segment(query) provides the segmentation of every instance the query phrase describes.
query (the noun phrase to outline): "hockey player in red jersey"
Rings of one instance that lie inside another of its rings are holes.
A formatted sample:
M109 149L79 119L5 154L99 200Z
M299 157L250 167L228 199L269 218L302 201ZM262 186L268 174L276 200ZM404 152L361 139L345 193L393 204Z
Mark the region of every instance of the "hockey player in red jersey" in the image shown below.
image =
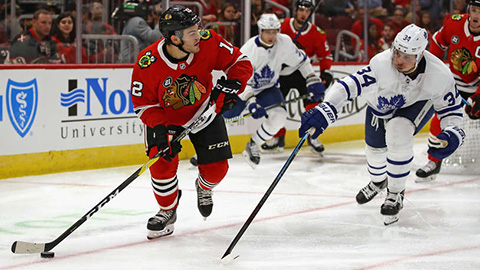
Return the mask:
M172 6L163 13L159 22L160 30L164 37L146 48L139 55L132 74L131 94L134 110L146 127L145 143L147 155L151 158L164 149L169 148L167 154L150 167L151 178L154 194L160 208L159 212L147 221L148 239L158 238L173 233L173 225L176 220L176 211L181 193L178 187L177 173L178 167L178 154L181 150L181 144L173 139L210 107L216 104L216 111L203 126L191 132L189 136L198 156L199 174L195 181L198 208L204 218L209 216L213 208L212 190L226 175L228 168L228 160L232 155L224 121L220 113L230 108L235 104L239 94L244 90L247 80L251 77L253 70L249 59L236 48L222 38L212 30L199 29L198 24L200 20L194 12L184 6ZM228 77L219 79L214 87L212 81L212 70L223 70Z
M468 9L468 14L457 14L453 15L445 22L444 26L433 35L430 50L434 55L442 59L446 51L450 69L455 79L456 85L461 96L471 104L466 106L465 110L468 116L472 119L480 119L480 53L480 0L471 0ZM442 160L428 154L428 161L426 165L416 171L416 182L424 182L434 180L440 171ZM440 121L436 114L431 120L429 144L435 143L435 136L441 133Z
M312 62L318 62L320 66L322 83L327 87L331 82L333 78L329 71L331 67L333 60L332 54L326 38L326 33L320 28L308 22L296 39L295 43L299 49L302 49ZM297 0L295 6L294 17L284 19L281 24L281 33L286 34L293 40L297 36L298 32L312 11L313 5L310 0ZM299 91L300 95L308 94L305 80L299 71L293 71L286 67L282 72L282 76L280 76L280 86L283 96L288 100L287 96L291 89L295 88ZM282 128L271 140L261 146L263 152L275 151L282 152L285 145L285 137L286 129ZM323 153L324 147L318 139L312 140L309 136L308 143L311 149L315 153ZM306 110L312 108L318 104L318 101L308 98L303 101Z

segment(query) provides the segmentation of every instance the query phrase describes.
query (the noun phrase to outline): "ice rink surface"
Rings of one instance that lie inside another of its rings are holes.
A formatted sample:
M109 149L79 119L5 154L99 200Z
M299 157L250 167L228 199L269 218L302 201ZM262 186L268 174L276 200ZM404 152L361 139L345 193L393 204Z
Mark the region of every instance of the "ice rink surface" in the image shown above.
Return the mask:
M197 209L194 182L198 172L185 160L181 161L178 176L182 193L174 235L152 241L146 240L146 221L158 211L151 189L148 171L142 175L97 213L51 251L55 252L54 259L42 259L39 254L14 254L9 250L15 240L42 243L53 241L141 166L132 166L7 179L0 181L0 269L193 269L231 270L244 269L359 269L462 269L480 269L480 175L441 174L433 183L414 183L414 170L426 161L426 137L418 137L415 146L415 164L407 184L404 206L398 223L385 227L379 206L384 202L385 192L366 205L358 206L355 201L355 195L369 180L365 167L364 145L362 141L327 145L324 158L320 158L309 151L307 146L303 147L253 222L233 250L232 255L241 255L228 265L221 264L220 258L275 178L293 149L287 149L281 154L262 156L262 162L256 170L252 170L239 154L230 161L230 169L226 178L214 191L214 208L212 214L205 222Z

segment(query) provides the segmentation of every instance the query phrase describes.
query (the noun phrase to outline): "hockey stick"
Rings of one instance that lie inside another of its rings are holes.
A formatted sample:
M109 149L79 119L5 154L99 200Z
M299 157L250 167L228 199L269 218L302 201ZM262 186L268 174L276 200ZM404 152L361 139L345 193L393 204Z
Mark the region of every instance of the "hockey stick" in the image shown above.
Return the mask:
M314 95L310 93L308 94L302 95L291 99L286 101L283 101L277 104L273 105L272 105L264 109L267 111L270 109L281 106L301 100L312 97ZM232 118L225 119L225 123L229 124L232 123L238 122L239 120L244 119L252 115L252 113L248 113L241 116L232 117Z
M312 16L315 12L315 11L319 5L319 4L323 1L319 0L318 1L312 9L309 15L302 25L298 31L296 35L292 40L295 44L295 42L298 38L301 33L304 29L310 20Z
M169 149L168 147L158 153L146 163L137 170L129 177L96 205L69 228L53 241L46 243L34 243L30 242L16 241L12 244L11 251L16 254L35 253L40 253L50 251L92 216L102 208L132 182L142 174L160 158L164 156ZM214 112L216 106L214 105L210 107L186 128L174 141L179 142L189 134L194 129L205 123Z
M278 174L268 189L242 227L233 240L223 256L222 255L221 261L224 263L228 263L237 258L239 256L232 257L231 253L233 249L247 229L270 195L290 165L300 149L307 138L311 134L315 132L315 130L312 126L305 134L295 148Z

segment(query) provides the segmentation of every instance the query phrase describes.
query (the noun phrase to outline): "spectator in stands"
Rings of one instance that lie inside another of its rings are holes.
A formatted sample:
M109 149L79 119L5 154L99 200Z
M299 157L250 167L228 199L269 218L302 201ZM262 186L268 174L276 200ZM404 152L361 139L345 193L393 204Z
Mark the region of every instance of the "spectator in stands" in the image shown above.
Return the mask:
M360 39L364 38L362 34L363 32L362 27L363 29L364 17L364 9L360 9L357 15L356 20L352 26L351 32L352 32L357 35ZM372 22L376 24L377 25L377 29L383 29L383 23L380 19L373 17L371 17L369 12L367 10L367 19L368 23ZM356 43L355 39L352 38L351 41L353 47L355 47Z
M359 60L362 61L367 61L377 54L383 51L381 44L380 46L379 38L380 40L379 32L377 26L374 22L369 22L368 25L368 40L367 47L368 55L366 56L364 52L365 44L365 40L361 39L360 53ZM361 37L365 36L364 35L363 32Z
M436 20L440 18L441 8L440 4L438 0L418 0L417 3L419 3L421 6L421 10L428 11L430 15L432 20Z
M70 12L66 12L59 15L55 21L51 32L52 38L56 43L60 61L63 63L76 63L76 31L75 24L76 26L75 18ZM82 45L82 56L81 63L87 63L86 50Z
M432 22L430 14L428 11L422 11L421 13L419 22L416 24L420 27L426 29L427 32L429 36L429 42L432 36L435 31L435 29Z
M382 34L380 39L379 42L381 46L382 50L386 50L390 48L391 48L393 41L395 37L396 36L393 27L389 24L387 23L383 25L383 27Z
M52 26L52 18L47 10L40 9L34 13L32 21L32 28L27 33L18 35L14 40L10 48L9 55L5 61L12 63L59 63L56 43L49 34Z
M0 25L4 28L6 36L8 40L8 43L10 43L14 37L18 36L22 31L22 28L20 24L17 20L18 19L13 19L14 25L12 29L12 24L11 11L9 6L8 8L6 8L5 18L1 21L0 20ZM21 10L19 6L18 5L15 11L15 14L17 18L22 14L23 11Z
M117 34L112 26L102 20L103 10L103 5L101 0L95 0L90 4L91 21L86 24L85 30L86 34L113 35L117 35ZM115 44L114 42L108 41L104 43L102 40L96 40L99 42L95 42L95 40L91 40L87 46L89 62L94 63L112 63L116 62L117 56L114 48Z
M396 7L393 14L391 19L389 22L389 24L393 26L395 34L395 35L399 32L406 26L410 23L406 20L405 19L405 11L404 9L400 7Z
M380 0L367 0L367 7L366 7L369 12L371 16L378 17L384 17L388 15L388 14L386 9L382 7L382 1ZM363 9L365 8L365 4L364 0L360 1L358 1L358 7L359 9Z
M320 9L324 15L328 17L337 16L349 16L353 17L355 13L355 7L352 0L324 0L322 5Z
M257 22L260 16L264 13L265 7L265 1L263 0L251 0L251 29L250 34L252 37L257 35L259 34L257 24Z
M122 40L120 43L120 53L119 62L124 63L132 63L136 61L138 53L162 37L159 29L158 20L155 23L154 29L150 28L146 21L148 17L148 5L144 2L139 2L136 0L129 0L123 4L121 4L114 13L113 17L122 21L126 21L121 35L131 35L137 39L139 47L139 52L134 52L133 44L128 40Z
M149 12L147 20L147 24L151 27L153 30L158 23L162 12L161 4L157 4L149 6Z
M219 22L227 22L234 23L238 21L240 14L236 9L235 3L230 2L224 2L221 6L220 12L219 12L217 17ZM233 44L235 44L239 37L239 36L235 34L239 34L239 31L235 31L236 27L235 25L227 26L229 25L215 25L211 28L223 37L223 38Z

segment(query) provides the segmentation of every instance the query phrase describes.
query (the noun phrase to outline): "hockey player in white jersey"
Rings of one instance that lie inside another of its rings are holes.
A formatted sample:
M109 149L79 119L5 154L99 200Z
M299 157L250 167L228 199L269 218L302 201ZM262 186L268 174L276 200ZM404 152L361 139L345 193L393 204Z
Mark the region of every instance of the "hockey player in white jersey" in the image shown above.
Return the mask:
M257 130L256 130L247 144L243 154L248 163L254 168L260 163L260 146L273 137L285 124L287 116L287 112L284 106L279 106L266 111L264 108L278 104L284 101L283 96L279 88L279 79L281 68L285 65L291 68L299 70L306 80L307 90L313 94L316 101L320 101L324 97L325 88L319 77L315 75L313 68L308 58L303 51L298 49L289 36L279 33L281 24L275 14L262 14L257 23L260 35L251 38L240 48L241 52L248 56L254 68L254 72L247 84L245 91L239 96L244 102L238 102L235 108L231 111L228 111L223 115L228 118L238 115L246 106L252 115L252 117L256 119L268 116Z
M367 167L371 182L357 193L356 199L359 204L367 203L381 191L387 187L387 196L381 207L381 214L385 216L384 223L388 225L397 221L399 212L402 208L406 182L412 166L413 156L413 136L428 122L435 110L441 120L442 133L437 136L437 143L429 145L428 153L439 158L449 157L463 142L465 134L459 126L462 118L461 99L450 71L444 63L425 49L428 43L427 31L412 24L407 26L396 36L391 50L384 51L372 58L367 66L335 83L327 93L324 102L303 114L299 134L302 138L309 128L315 127L316 131L311 136L315 138L337 119L337 112L342 109L346 102L361 95L367 100L365 132Z

